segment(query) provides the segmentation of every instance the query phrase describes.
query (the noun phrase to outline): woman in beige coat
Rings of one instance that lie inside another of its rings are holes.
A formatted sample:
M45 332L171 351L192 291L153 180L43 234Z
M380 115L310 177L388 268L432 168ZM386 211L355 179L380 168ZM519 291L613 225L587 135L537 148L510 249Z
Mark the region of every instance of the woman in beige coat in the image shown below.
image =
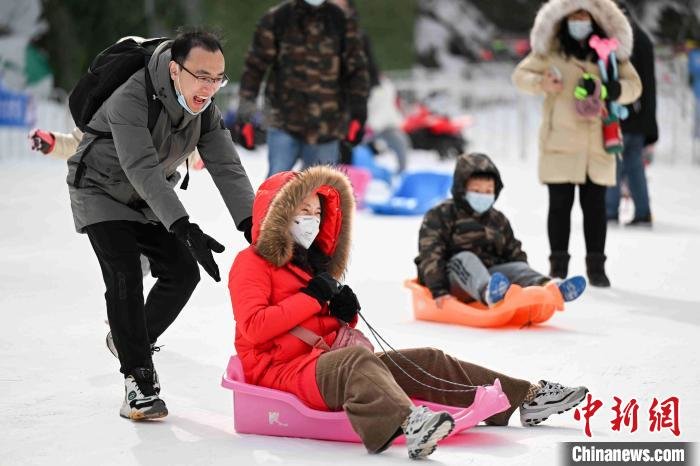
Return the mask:
M605 194L607 186L615 185L615 155L607 152L603 146L602 116L582 116L576 110L574 93L584 73L590 73L599 79L598 55L588 44L589 38L596 33L599 37L615 38L620 42L616 53L619 65L619 80L608 82L602 96L605 100L628 104L637 99L641 92L641 82L629 59L632 48L632 31L628 20L612 0L550 0L542 6L537 15L530 35L532 51L517 67L512 76L513 82L521 91L545 96L539 138L539 180L548 186L549 196L548 231L551 251L550 260L550 276L564 278L568 275L570 223L570 216L577 184L584 221L584 233L587 253L586 262L588 277L592 286L611 286L604 269L606 228Z

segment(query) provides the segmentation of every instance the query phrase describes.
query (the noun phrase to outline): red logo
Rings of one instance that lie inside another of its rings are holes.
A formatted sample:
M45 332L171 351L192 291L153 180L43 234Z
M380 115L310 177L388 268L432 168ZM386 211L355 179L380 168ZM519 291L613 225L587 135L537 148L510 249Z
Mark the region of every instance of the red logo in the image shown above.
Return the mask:
M664 429L669 429L676 437L680 436L679 417L679 397L672 396L661 402L655 397L652 401L649 410L649 432L658 432ZM623 426L631 433L637 431L639 405L635 397L623 405L623 399L613 396L614 406L610 409L616 414L610 422L612 431L620 432ZM585 422L584 431L587 437L591 437L590 420L603 405L602 401L594 399L590 393L587 396L585 405L575 410L574 415L575 420Z

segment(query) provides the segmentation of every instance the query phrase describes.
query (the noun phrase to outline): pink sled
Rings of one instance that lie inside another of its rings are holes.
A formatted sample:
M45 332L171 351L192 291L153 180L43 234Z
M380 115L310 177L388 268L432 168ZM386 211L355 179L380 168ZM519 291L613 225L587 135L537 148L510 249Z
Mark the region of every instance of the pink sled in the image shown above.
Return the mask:
M326 440L361 443L360 439L353 429L346 414L342 411L330 412L311 409L291 393L245 383L241 362L235 355L230 358L227 369L222 378L221 386L233 391L234 413L234 428L239 433ZM449 406L417 400L413 400L416 405L424 405L433 410L443 410L448 412L454 417L456 424L451 436L470 428L493 415L504 411L510 407L507 397L502 391L500 381L496 379L493 385L478 387L472 405L466 408Z
M340 165L339 167L348 177L351 183L356 200L356 205L358 209L362 209L364 206L364 202L367 190L372 177L370 170L360 167L349 165Z

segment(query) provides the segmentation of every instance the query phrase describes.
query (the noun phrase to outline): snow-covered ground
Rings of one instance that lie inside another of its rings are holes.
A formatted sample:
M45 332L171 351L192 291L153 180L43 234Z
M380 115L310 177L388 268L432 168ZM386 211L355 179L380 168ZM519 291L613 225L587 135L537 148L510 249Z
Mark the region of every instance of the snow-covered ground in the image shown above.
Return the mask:
M161 422L133 423L117 416L124 390L116 361L104 347L106 328L102 277L87 238L74 232L65 182L65 164L37 157L0 163L0 318L0 464L123 465L372 464L405 464L408 460L403 446L396 446L379 456L369 456L360 445L236 434L233 427L231 393L219 386L221 374L233 349L234 325L226 283L214 283L206 274L185 310L159 342L165 346L154 358L171 415ZM544 378L568 384L585 384L604 405L591 419L594 441L700 441L699 361L697 340L700 321L697 266L700 261L700 167L652 166L649 171L655 225L653 231L619 227L608 230L608 273L614 285L610 290L592 289L544 325L531 328L486 330L413 321L409 294L401 282L413 274L420 218L386 218L361 212L356 218L353 252L348 281L357 292L365 315L395 347L436 346L464 359L535 381ZM520 428L516 413L509 428L477 427L440 448L430 458L435 464L556 464L559 442L589 440L570 411L536 428ZM506 186L497 204L509 217L535 268L547 272L546 189L536 182L535 163L495 158L502 170ZM224 276L245 240L237 233L207 173L193 173L189 191L179 192L194 221L228 248L217 259ZM653 397L663 400L673 395L680 399L680 438L667 431L649 433L649 408ZM612 432L613 397L639 401L638 431ZM572 224L571 272L584 273L584 252L580 211L576 207ZM241 154L256 188L267 168L263 151ZM429 167L449 171L453 168L425 153L415 153L410 168Z

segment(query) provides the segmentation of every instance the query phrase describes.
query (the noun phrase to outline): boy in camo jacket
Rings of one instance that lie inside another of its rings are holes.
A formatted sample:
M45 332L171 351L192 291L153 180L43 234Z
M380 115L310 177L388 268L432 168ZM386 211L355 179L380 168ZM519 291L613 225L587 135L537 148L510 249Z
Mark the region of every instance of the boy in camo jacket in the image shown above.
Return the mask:
M415 261L418 271L419 282L429 288L439 307L447 297L453 297L465 302L479 301L491 308L503 299L511 283L523 286L540 286L549 283L552 279L530 268L520 242L515 237L510 224L505 215L492 207L504 186L498 169L487 155L478 153L460 155L456 164L451 199L446 200L426 213L419 234L419 254ZM558 285L565 302L575 299L585 290L586 282L580 275L561 281Z

